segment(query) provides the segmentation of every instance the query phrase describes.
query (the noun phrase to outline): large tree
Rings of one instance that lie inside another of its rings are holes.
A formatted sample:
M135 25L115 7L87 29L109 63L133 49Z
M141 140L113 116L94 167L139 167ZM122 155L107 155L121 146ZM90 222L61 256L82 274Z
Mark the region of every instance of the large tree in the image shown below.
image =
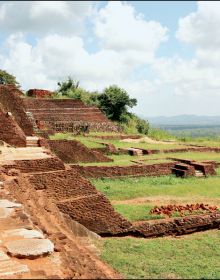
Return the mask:
M125 90L121 88L116 85L112 85L107 88L104 89L103 93L98 96L98 100L100 109L105 113L108 118L114 121L122 121L124 117L128 112L128 107L132 108L134 106L137 104L137 100L133 98L129 98L128 94Z
M0 68L0 83L7 84L12 84L17 87L20 87L19 83L17 82L16 77L11 74L10 74L4 70L1 70Z

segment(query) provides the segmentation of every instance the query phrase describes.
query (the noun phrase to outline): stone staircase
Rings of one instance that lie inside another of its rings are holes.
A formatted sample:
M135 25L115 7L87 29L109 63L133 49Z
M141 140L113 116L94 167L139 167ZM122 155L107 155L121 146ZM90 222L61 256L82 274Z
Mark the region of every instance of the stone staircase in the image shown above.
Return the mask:
M194 167L191 166L191 165L184 163L178 162L180 163L175 164L175 165L172 169L172 173L179 177L184 177L191 176L195 175L195 171Z
M204 173L200 170L195 170L195 176L198 177L205 177Z
M176 176L183 177L191 176L200 177L204 177L205 175L200 169L196 168L197 167L192 165L185 163L180 162L176 164L175 165L172 169L172 173L176 175Z
M41 146L39 144L39 138L35 136L30 136L26 137L26 147L37 147Z

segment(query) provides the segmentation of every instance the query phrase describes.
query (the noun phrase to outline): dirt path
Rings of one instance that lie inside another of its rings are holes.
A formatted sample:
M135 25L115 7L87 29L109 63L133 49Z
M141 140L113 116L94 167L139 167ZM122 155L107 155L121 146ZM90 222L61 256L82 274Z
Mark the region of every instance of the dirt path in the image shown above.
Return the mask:
M193 197L187 197L167 196L152 196L150 197L140 197L132 199L124 200L112 200L111 202L113 205L120 204L134 205L149 204L153 206L157 205L170 204L174 204L179 203L177 204L190 203L204 203L213 204L217 206L220 206L220 198L210 198L199 196Z
M177 144L178 144L178 142L174 140L170 141L160 141L152 139L146 136L145 137L138 139L129 139L131 138L120 140L120 142L136 143L144 142L154 144L166 144L170 145L168 144L173 145L174 143Z

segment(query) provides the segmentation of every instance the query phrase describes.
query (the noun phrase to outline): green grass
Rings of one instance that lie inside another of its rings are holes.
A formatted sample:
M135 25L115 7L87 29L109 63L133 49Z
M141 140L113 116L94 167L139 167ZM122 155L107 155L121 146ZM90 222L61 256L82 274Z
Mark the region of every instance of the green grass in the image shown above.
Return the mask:
M180 139L181 142L187 144L185 145L189 144L205 146L216 147L220 147L220 138L216 139L199 138L191 138L187 139L186 137L185 141L184 141Z
M160 144L162 143L148 143L144 141L143 141L139 143L131 142L126 142L119 140L115 139L109 140L100 139L92 137L92 136L97 135L95 136L110 135L117 135L117 133L90 132L91 138L89 135L85 137L81 135L80 136L76 136L71 133L56 133L55 135L51 135L49 139L56 140L76 140L81 142L89 148L94 148L105 147L101 144L97 143L98 142L110 143L117 147L118 148L131 148L129 147L148 149L156 149L160 150L169 149L175 149L187 147L191 147L187 144L195 144L207 146L213 146L220 147L220 142L211 140L213 141L204 140L203 142L193 141L189 142L179 141L175 143L170 144L168 143Z
M143 204L136 204L138 205L132 204L115 204L113 205L115 209L115 210L125 217L127 219L132 222L137 221L152 220L164 218L166 217L163 215L149 214L149 212L153 207L153 205ZM189 211L185 211L184 216L200 214L204 213L202 210L198 210L191 213ZM172 217L181 217L180 213L178 212L174 212L173 214L172 212ZM219 208L218 211L220 210Z
M145 220L160 219L165 217L161 215L155 215L149 214L149 211L153 208L152 205L141 204L139 205L118 204L117 204L114 205L115 210L125 217L127 219L131 221L140 221Z
M132 161L138 161L144 159L145 157L136 156L124 155L110 155L112 156L107 156L115 161L111 162L103 162L85 163L77 163L84 166L126 166L140 164L142 163L136 163ZM165 159L158 159L160 160L154 159L144 162L146 164L154 164L168 162L172 162L172 160L170 160L163 158Z
M210 198L220 198L220 178L217 176L213 176L206 178L201 178L199 179L195 177L185 178L178 178L174 176L170 175L171 176L151 177L128 178L112 179L103 178L101 179L91 180L98 190L102 192L111 200L125 200L140 197L163 196L186 197L193 198L191 197ZM220 174L219 169L218 170L218 174Z
M151 158L149 159L164 158L177 158L184 159L201 160L214 160L220 162L220 153L210 152L180 152L178 153L166 153L154 154L143 157L141 158L143 159L147 158L145 159Z
M168 162L169 162L173 161L167 158L174 158L198 160L198 161L207 160L214 160L218 162L220 162L220 153L210 152L185 152L183 153L164 153L156 154L141 156L131 156L127 154L123 155L114 155L108 156L114 160L113 162L83 163L79 163L80 165L89 166L124 166L133 165L138 164L131 161L137 161L141 160L145 164L154 164Z
M142 141L138 143L132 142L126 142L121 140L115 139L111 139L113 140L102 140L102 142L109 143L110 143L117 147L118 148L131 148L129 147L148 149L158 149L156 150L171 149L188 147L187 144L183 143L176 143L168 144L170 143L165 144L157 143L148 143L143 140Z
M55 135L51 135L50 138L52 140L75 140L80 142L86 146L86 147L91 148L100 148L105 147L104 145L97 143L95 139L91 137L90 138L88 137L80 136L76 136L70 133L56 133Z
M193 234L179 238L166 238L146 239L124 238L110 238L100 241L102 248L101 257L109 264L123 275L126 279L178 279L220 279L220 230L213 230L206 232Z

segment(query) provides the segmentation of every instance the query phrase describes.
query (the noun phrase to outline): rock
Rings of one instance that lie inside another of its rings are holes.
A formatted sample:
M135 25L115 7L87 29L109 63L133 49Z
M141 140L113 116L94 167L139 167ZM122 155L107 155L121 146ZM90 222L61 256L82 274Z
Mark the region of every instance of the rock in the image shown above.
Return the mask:
M8 176L19 176L20 175L20 171L17 169L11 168L13 169L9 169L7 173Z
M6 245L7 251L10 255L20 258L34 258L48 254L53 252L54 250L54 244L48 239L20 239L18 240L12 241L7 243Z
M0 199L0 207L3 208L18 208L23 206L21 204L12 202L6 199L2 199L1 201Z

